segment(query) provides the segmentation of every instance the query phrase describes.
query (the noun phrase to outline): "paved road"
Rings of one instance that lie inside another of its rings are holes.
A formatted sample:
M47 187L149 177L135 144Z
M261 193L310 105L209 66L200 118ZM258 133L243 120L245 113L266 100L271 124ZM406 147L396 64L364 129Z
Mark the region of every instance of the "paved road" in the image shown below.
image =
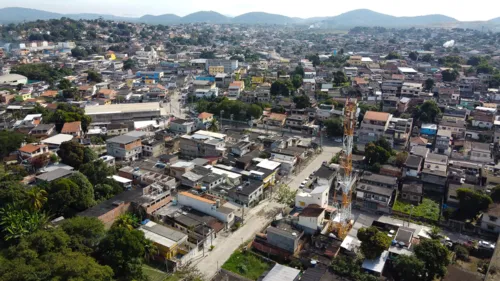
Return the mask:
M170 102L169 102L164 105L165 109L165 111L168 115L172 114L178 118L185 118L185 110L181 108L180 102L178 101L181 97L180 91L176 90L173 90L173 94L170 97Z
M265 201L249 211L248 215L246 216L244 225L240 229L226 237L220 234L214 242L216 248L204 258L198 261L197 267L206 278L208 280L215 275L217 271L237 248L244 242L252 239L256 233L262 230L265 226L271 222L273 215L283 206L275 202L269 201ZM310 162L309 165L303 168L297 176L290 176L289 186L293 189L297 189L302 181L310 175L311 173L319 168L323 161L328 161L341 149L338 147L324 147L323 152Z

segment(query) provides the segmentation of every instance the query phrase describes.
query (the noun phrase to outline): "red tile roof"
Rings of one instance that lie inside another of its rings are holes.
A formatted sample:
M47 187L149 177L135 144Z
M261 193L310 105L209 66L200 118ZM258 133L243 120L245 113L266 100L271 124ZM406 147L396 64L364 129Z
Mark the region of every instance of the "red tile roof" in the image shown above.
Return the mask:
M39 149L44 147L47 145L39 145L27 144L19 149L19 151L27 153L31 153L30 154L35 152Z
M213 114L205 112L203 112L198 115L198 119L207 119L213 117Z
M371 111L367 111L364 116L364 119L371 120L375 121L386 122L389 120L390 114L385 112L379 112Z
M69 122L65 123L61 131L61 133L76 133L81 131L81 121L77 121L73 122Z

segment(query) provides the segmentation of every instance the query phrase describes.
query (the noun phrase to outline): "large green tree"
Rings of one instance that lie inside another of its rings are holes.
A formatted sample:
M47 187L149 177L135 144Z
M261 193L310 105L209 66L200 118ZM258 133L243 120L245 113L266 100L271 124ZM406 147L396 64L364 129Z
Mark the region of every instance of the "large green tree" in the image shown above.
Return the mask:
M438 117L441 112L437 104L434 100L428 100L430 101L426 101L422 104L417 106L414 111L413 114L414 119L419 121L423 123L431 123L436 122L436 118Z
M64 178L51 182L47 189L49 194L47 208L54 213L67 217L71 217L84 210L95 205L94 195L94 191L92 186L85 177L85 176L78 172L77 172L68 178Z
M7 131L3 130L5 131L0 131L0 158L2 158L6 156L20 148L21 145L25 139L25 137L23 134L15 132Z
M432 281L433 280L444 277L447 271L447 267L450 263L449 252L447 248L438 240L424 240L414 247L414 252L417 258L425 264L425 268L426 276L422 276L422 280Z
M488 209L489 205L493 202L490 196L484 193L467 188L461 188L456 191L459 202L459 207L458 212L463 218L472 219L476 217L480 212Z
M340 71L338 71L333 74L333 82L334 82L336 86L340 86L348 81L348 79L344 72Z
M68 141L61 144L59 149L57 153L60 158L62 163L66 164L75 168L75 169L79 169L82 164L91 162L97 158L94 152L88 147L82 145L75 141Z
M393 266L394 264L394 273L393 278L394 277L396 281L419 281L424 279L425 273L425 265L423 261L414 256L403 255L399 255L395 260Z
M142 270L142 259L145 253L144 245L146 244L145 240L144 233L138 230L130 230L121 227L117 227L109 230L105 237L101 241L98 248L97 255L98 259L104 264L109 265L114 271L116 278L123 280L143 280L144 276Z
M459 74L457 70L453 69L450 69L442 71L442 78L444 82L452 82L456 80L458 78Z
M292 84L290 80L286 79L287 80L279 80L272 83L270 91L271 94L274 95L289 96L291 91L294 89Z
M360 249L362 253L366 259L374 259L380 256L383 252L389 248L391 242L391 238L384 233L380 231L375 227L371 227L367 228L362 228L358 230L357 237L361 242L361 246Z
M384 164L388 161L391 155L391 150L388 150L384 148L384 147L372 142L372 143L367 144L365 147L365 161L366 161L368 165L374 165L375 163Z
M93 253L97 248L100 241L105 235L105 230L104 225L99 219L95 218L77 216L77 217L72 218L64 220L62 224L61 223L61 228L69 235L70 239L69 247L75 251L84 253L89 254Z
M328 119L324 122L324 127L325 125L327 135L331 137L335 137L342 136L343 134L343 122L341 118L337 117L336 118L332 118Z
M300 96L296 96L293 98L293 102L296 104L296 108L298 109L302 109L307 108L311 106L310 98L308 96L304 95L298 95Z

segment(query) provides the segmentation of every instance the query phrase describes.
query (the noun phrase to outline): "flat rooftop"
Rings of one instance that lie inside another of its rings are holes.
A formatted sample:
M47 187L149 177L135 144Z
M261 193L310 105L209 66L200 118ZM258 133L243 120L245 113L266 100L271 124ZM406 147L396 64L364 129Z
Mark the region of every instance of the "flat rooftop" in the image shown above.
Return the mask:
M89 106L85 107L85 114L88 115L108 114L119 113L124 113L131 112L129 113L137 112L160 111L163 115L164 111L160 106L159 102L153 102L149 103L138 103L116 104L105 105L93 106Z

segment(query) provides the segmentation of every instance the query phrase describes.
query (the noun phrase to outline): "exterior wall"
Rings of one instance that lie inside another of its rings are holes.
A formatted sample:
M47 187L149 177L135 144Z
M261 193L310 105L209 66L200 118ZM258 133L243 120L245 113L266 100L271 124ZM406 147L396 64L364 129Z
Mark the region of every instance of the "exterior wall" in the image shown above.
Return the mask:
M173 200L171 196L168 196L163 199L152 205L146 208L146 210L145 210L147 214L151 215L157 210L166 205Z
M423 172L421 177L423 182L425 182L440 186L442 186L442 187L444 191L444 185L445 187L447 178L445 177L441 177L429 174L424 173Z
M485 163L489 163L494 161L492 157L491 158L491 153L487 152L475 151L471 151L470 160L473 161Z
M268 243L272 245L287 251L294 254L298 246L298 238L296 239L292 239L278 235L274 233L268 231L267 235L267 239ZM297 235L299 235L298 232Z
M129 202L120 205L106 213L98 217L98 219L104 223L107 228L109 228L119 216L127 212L131 211L131 203Z
M493 232L500 233L500 218L495 218L493 221L491 218L488 214L484 214L481 223L481 228L484 230Z
M108 155L110 155L116 158L123 159L127 161L131 160L135 160L139 158L142 153L142 144L140 140L138 140L131 143L125 145L116 143L108 142L106 148L107 146L107 151Z
M323 225L324 218L325 216L325 212L323 212L320 216L316 217L309 217L299 216L299 220L298 224L302 226L310 229L315 231Z
M182 194L178 194L178 200L179 204L192 207L194 209L212 216L220 220L225 223L230 224L234 221L234 214L227 214L221 213L217 211L216 204L213 204L206 202L201 201L194 198L189 197Z

